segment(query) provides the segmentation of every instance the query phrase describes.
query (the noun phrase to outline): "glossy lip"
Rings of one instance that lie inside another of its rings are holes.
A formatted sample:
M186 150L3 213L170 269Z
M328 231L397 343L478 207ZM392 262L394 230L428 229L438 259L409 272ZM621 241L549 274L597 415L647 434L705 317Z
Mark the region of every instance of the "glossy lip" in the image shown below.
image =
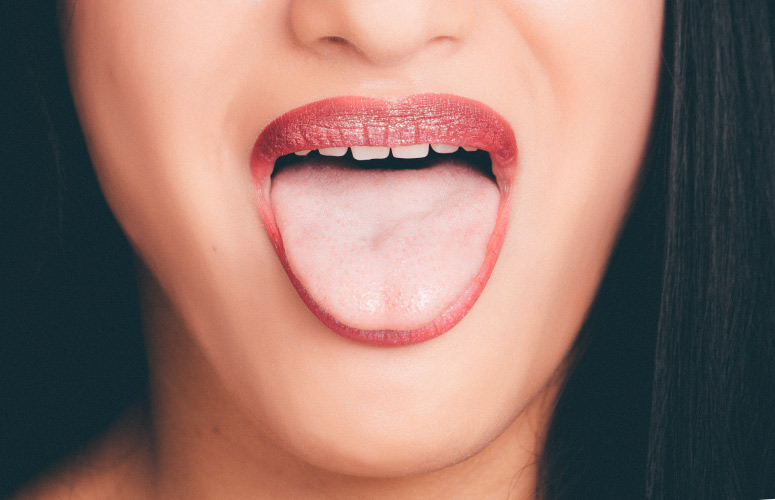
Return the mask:
M371 345L386 346L409 345L429 340L448 331L465 316L479 297L490 276L500 251L507 227L511 188L517 163L517 147L513 132L507 121L489 107L477 101L448 94L421 94L397 99L383 99L349 96L332 98L312 103L290 111L271 122L258 137L252 152L251 169L257 191L259 214L280 261L296 291L315 316L332 331L346 338ZM278 227L268 199L274 165L278 157L299 151L348 146L384 146L393 147L426 143L473 147L487 151L490 155L493 173L501 194L494 231L488 240L485 259L478 273L455 301L431 323L413 330L366 330L354 328L339 321L317 304L290 268Z

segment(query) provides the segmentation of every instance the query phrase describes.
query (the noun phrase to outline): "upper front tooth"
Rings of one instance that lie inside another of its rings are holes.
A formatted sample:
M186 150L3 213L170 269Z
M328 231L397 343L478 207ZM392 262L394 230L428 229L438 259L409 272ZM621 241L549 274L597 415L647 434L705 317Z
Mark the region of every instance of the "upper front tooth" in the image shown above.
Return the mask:
M449 154L453 153L457 151L459 147L455 145L443 144L432 144L431 146L436 153L443 154Z
M352 146L351 149L353 158L356 160L360 160L383 159L388 157L390 153L390 148L381 146Z
M300 150L302 151L297 151L296 150L295 155L300 156L304 156L308 155L311 151L312 150Z
M468 147L464 146L463 149L468 152L478 151L478 148L472 147Z
M329 156L340 157L346 155L348 147L331 147L329 148L322 148L318 150L321 155L325 156Z
M394 158L410 159L423 158L427 156L429 152L429 144L421 144L406 146L392 147L392 154Z

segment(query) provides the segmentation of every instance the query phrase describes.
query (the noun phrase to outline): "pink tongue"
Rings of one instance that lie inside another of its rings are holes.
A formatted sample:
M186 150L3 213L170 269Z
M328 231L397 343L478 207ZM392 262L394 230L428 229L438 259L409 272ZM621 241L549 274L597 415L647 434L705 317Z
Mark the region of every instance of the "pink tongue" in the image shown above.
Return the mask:
M500 196L495 183L469 167L447 163L420 170L356 170L323 161L314 165L302 164L281 171L272 180L271 203L291 270L322 309L339 321L354 328L372 330L411 330L431 323L451 305L474 279L484 262L487 244L494 229Z

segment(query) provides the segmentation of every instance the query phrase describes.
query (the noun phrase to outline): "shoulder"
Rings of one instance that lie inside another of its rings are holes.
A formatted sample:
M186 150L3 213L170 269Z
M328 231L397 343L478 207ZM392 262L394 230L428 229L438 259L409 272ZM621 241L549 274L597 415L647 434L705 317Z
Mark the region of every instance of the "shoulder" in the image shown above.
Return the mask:
M146 490L150 477L150 451L148 439L138 411L133 410L120 420L103 436L90 446L77 453L21 489L11 500L138 500L147 498Z

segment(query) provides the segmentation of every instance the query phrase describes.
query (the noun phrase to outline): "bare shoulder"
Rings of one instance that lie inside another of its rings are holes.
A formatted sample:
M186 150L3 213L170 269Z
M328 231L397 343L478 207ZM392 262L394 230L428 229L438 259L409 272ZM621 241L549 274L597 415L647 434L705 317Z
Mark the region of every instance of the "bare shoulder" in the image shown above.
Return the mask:
M150 454L147 433L139 410L132 410L123 417L103 436L94 443L57 466L22 489L10 500L138 500L147 498L145 486L150 478L149 472Z

